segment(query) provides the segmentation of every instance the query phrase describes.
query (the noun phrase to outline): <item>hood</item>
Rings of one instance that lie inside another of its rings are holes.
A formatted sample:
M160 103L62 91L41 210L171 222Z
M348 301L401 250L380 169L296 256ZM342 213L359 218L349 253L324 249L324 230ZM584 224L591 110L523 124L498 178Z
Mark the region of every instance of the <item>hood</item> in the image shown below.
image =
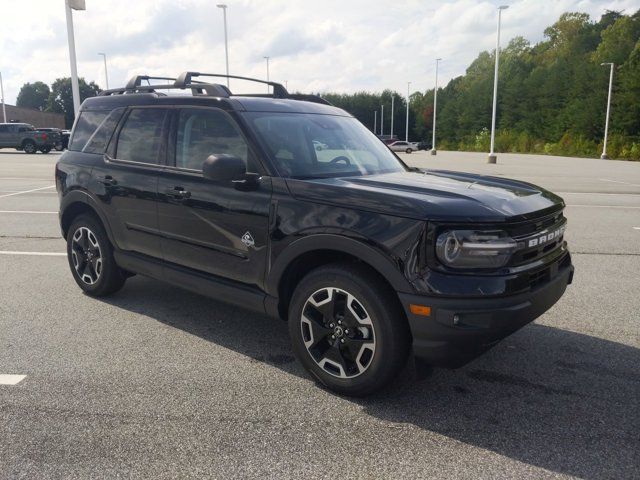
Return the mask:
M480 175L446 171L405 171L392 173L363 176L302 180L286 179L292 195L301 200L424 220L455 222L495 222L520 221L539 217L564 208L564 201L554 194L534 185L514 180Z

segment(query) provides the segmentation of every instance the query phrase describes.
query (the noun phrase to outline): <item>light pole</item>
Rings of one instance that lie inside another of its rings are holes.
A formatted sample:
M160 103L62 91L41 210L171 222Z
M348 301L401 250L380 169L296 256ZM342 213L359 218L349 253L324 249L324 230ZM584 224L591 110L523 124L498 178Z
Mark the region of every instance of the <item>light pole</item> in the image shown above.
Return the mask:
M611 98L612 92L612 87L614 67L614 63L601 63L601 67L602 66L610 65L610 73L608 93L607 107L606 114L605 127L603 149L601 159L608 159L606 151L608 134L608 130L610 113Z
M228 79L229 71L229 66L228 47L227 24L227 19L226 14L227 4L218 4L217 7L222 9L223 11L224 30L225 48L226 71L227 79L227 87L229 87L229 77Z
M67 27L69 53L70 59L71 79L74 110L74 116L77 117L80 106L80 98L78 80L76 58L74 32L72 10L86 10L85 4L85 0L65 0L66 21Z
M495 128L497 101L498 70L499 62L500 37L501 17L501 12L509 7L504 5L498 7L498 16L497 33L495 57L494 81L493 94L492 124L491 131L490 148L490 152L488 156L488 163L496 163L497 157L494 152Z
M2 102L3 120L4 118L3 122L6 123L7 121L5 104L4 97L4 91L3 86L2 75L0 71L0 98Z
M285 88L288 92L288 80L286 80L284 81L285 85Z
M98 55L103 56L105 73L106 90L110 89L109 88L109 85L107 69L107 65L106 54L104 53L98 53Z
M408 82L407 85L407 95L406 116L406 130L405 141L408 142L408 138L409 118L409 101L410 97L409 93L410 89L410 86L412 82Z
M271 81L270 80L269 69L269 56L266 56L262 57L266 60L266 64L267 82ZM267 86L267 93L271 92L270 91L268 83Z
M373 130L374 134L376 133L377 129L377 110L375 110L374 113L374 126ZM6 120L5 121L6 123Z
M438 79L438 67L439 63L442 59L437 57L436 62L436 67L435 82L434 95L433 118L432 144L431 155L437 155L436 144L436 123L437 101Z
M381 105L381 131L380 135L382 136L384 135L383 131L384 121L384 105Z
M393 134L394 116L394 95L392 92L391 99L391 127L390 135L391 139L393 138Z

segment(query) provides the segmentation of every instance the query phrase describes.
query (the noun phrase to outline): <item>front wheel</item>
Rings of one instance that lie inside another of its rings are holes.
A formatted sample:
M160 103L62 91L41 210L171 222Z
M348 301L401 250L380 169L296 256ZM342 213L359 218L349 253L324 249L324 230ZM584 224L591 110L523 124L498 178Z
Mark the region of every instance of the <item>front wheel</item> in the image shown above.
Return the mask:
M46 154L50 152L52 148L50 147L44 147L40 149L41 153Z
M126 277L115 262L113 255L113 249L102 226L93 216L81 215L72 224L67 235L67 251L69 264L75 281L83 291L92 296L106 296L119 290L124 285Z
M341 394L356 396L367 395L383 387L395 377L405 364L410 347L410 335L407 323L394 292L369 269L356 265L329 265L314 270L305 277L294 292L289 311L289 331L294 352L298 359L314 378L331 390Z
M28 154L32 154L36 153L37 150L36 145L33 141L25 141L22 146L24 152Z
M411 154L412 153L412 149L411 148L407 148L406 151L407 154Z

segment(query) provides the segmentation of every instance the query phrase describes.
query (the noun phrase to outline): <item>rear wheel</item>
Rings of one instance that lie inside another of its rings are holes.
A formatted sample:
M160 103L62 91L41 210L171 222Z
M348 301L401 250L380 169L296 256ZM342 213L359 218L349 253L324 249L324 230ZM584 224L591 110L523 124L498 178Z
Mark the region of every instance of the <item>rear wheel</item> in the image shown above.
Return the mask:
M52 148L50 147L44 147L39 150L44 154L46 154L50 152Z
M25 141L22 145L22 149L26 152L24 153L33 154L37 152L35 151L37 151L35 142L28 140L30 141Z
M412 153L412 149L411 148L407 148L406 151L407 154L411 154Z
M69 264L75 281L87 294L94 296L106 296L119 290L125 284L126 276L116 264L113 255L113 249L102 226L94 217L87 215L81 215L75 219L68 232L67 239L67 251Z
M357 265L329 265L314 270L305 277L294 292L289 311L289 329L294 352L302 364L319 382L337 393L356 396L367 395L381 388L392 380L405 364L410 345L410 336L406 320L392 291L368 269Z

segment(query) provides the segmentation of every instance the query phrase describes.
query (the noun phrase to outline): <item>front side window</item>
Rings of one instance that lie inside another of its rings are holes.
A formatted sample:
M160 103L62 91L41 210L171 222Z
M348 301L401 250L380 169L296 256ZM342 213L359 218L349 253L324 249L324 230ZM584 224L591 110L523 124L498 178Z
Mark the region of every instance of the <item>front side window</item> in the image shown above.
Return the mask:
M160 164L160 151L163 141L164 122L168 110L159 108L135 108L132 109L123 126L118 137L118 141L116 149L116 158L124 160L153 164Z
M179 114L178 126L176 142L176 154L175 167L201 171L203 163L210 155L228 154L241 158L246 164L248 157L248 147L236 126L224 112L214 109L182 109Z
M293 178L322 178L374 174L404 171L405 167L389 150L384 144L355 118L341 116L294 113L267 113L251 112L245 114L269 152L282 176Z

